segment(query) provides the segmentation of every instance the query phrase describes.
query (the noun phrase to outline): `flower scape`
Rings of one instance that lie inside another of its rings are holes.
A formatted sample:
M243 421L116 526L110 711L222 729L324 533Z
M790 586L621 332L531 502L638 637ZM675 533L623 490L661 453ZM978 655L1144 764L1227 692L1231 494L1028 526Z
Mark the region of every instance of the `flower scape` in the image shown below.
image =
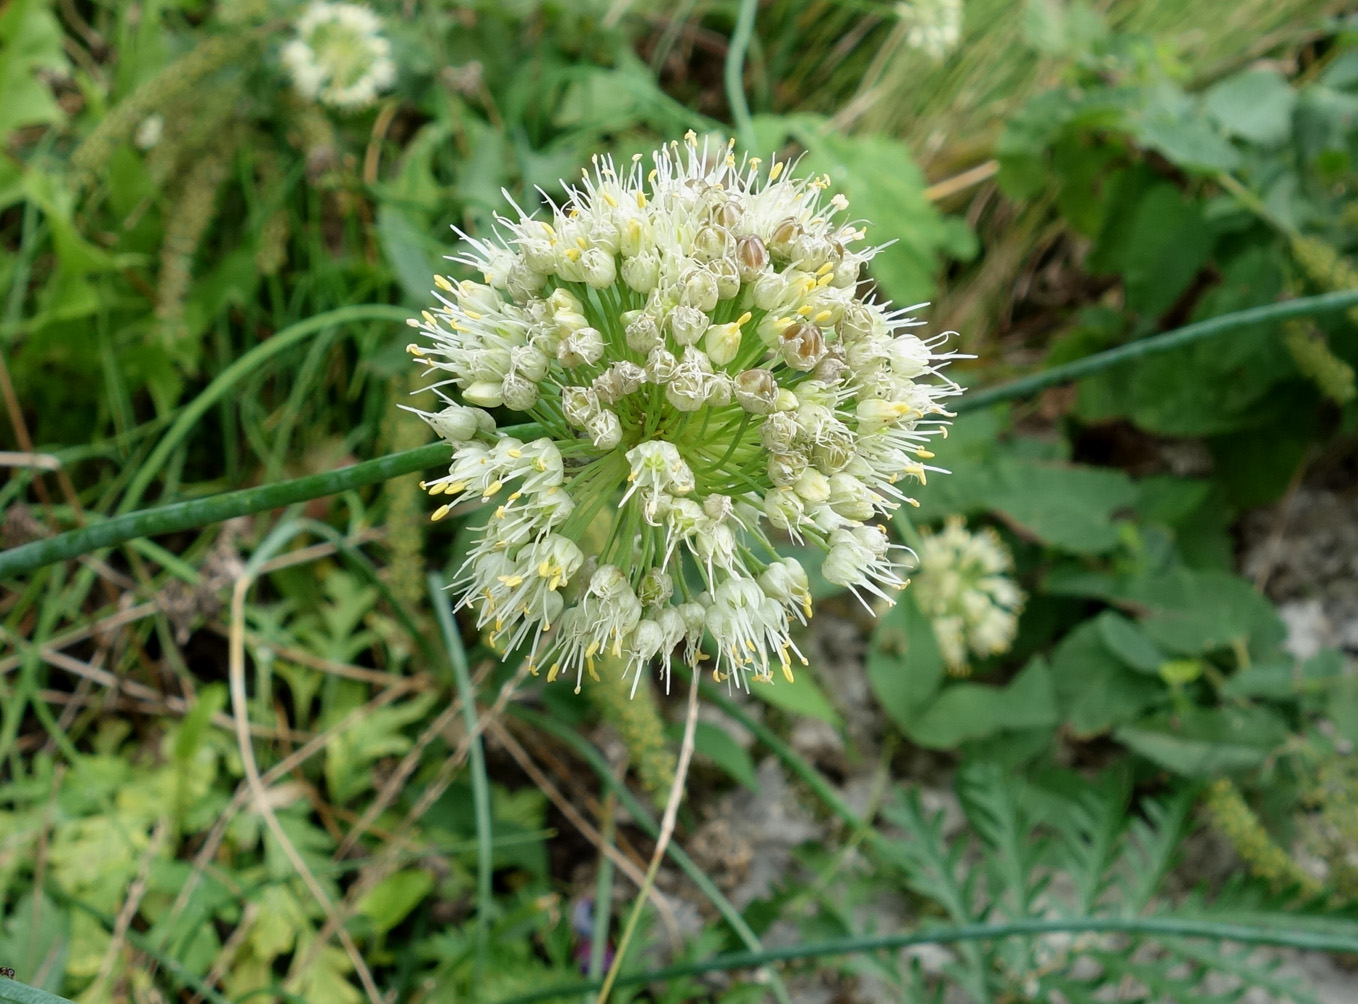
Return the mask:
M926 445L952 417L941 402L960 388L940 376L942 335L927 342L913 333L912 308L892 310L860 281L862 267L877 252L824 177L793 180L786 161L734 157L732 145L703 145L691 134L618 172L609 158L598 158L547 219L500 217L496 240L463 237L468 249L455 260L478 270L484 283L435 276L439 306L410 321L433 343L409 346L447 407L421 416L455 449L449 473L422 486L441 501L433 519L468 501L495 505L452 584L488 639L504 652L528 645L528 669L583 679L604 653L622 661L634 684L657 661L667 686L675 652L697 670L705 634L713 640L715 678L744 687L806 663L790 632L813 614L808 571L776 550L768 528L824 552L821 574L831 583L883 598L904 587L908 548L891 542L879 519L910 499L905 488L936 470ZM527 425L500 430L488 408L522 413Z

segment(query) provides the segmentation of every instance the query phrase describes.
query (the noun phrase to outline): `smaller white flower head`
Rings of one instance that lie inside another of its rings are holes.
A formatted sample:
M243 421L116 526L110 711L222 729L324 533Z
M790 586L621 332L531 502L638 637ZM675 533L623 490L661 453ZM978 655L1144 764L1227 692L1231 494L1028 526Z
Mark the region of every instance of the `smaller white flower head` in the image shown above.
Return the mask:
M919 567L912 578L913 593L920 608L931 620L945 662L952 673L965 676L969 653L981 658L1009 651L1017 632L1018 617L1026 597L1012 579L1013 557L991 527L974 533L967 530L961 517L953 516L946 521L943 531L935 533L924 532L918 551Z
M346 111L355 111L371 105L394 82L396 67L390 56L390 44L381 33L382 20L365 5L337 2L313 2L295 24L297 36L283 47L281 58L297 92L305 98Z
M962 15L962 0L902 0L896 4L895 12L906 29L905 45L939 63L958 46L961 37Z

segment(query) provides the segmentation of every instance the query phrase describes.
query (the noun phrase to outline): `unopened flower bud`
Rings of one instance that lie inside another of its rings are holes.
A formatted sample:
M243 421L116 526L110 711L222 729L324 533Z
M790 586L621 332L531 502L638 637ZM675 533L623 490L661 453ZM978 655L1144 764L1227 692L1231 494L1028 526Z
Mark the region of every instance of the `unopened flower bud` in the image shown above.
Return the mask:
M767 471L771 481L777 488L792 488L796 486L800 478L807 471L807 459L799 453L771 454L767 463Z
M592 388L571 385L564 388L561 395L563 413L568 423L576 428L584 429L600 408L600 402Z
M601 289L613 284L616 277L616 262L613 255L598 247L593 247L583 253L580 260L583 281L592 288Z
M621 441L621 426L616 414L610 410L601 410L587 422L586 430L595 447L602 450L608 450L618 446Z
M502 387L502 393L503 405L513 411L527 411L537 403L539 397L539 393L537 384L516 373L511 373L505 377Z
M782 333L779 349L782 357L789 367L805 372L811 371L825 354L824 339L821 330L815 326L801 321L788 326Z
M776 412L768 416L759 428L760 441L764 448L772 453L786 453L792 450L801 430L793 414L789 412Z
M558 349L558 361L569 370L581 365L592 365L601 359L606 348L602 334L594 327L585 327L571 333L563 339Z
M670 334L681 347L695 344L702 336L709 326L709 319L706 314L696 308L685 305L679 305L669 315Z
M502 383L494 381L476 381L465 387L462 392L463 399L472 404L484 407L499 407L502 403Z
M757 415L771 415L777 399L778 387L774 376L768 369L756 368L739 373L734 379L734 395L736 400L745 411Z
M751 282L762 274L768 262L768 253L763 241L756 235L746 235L737 239L735 257L741 278L744 282Z
M797 494L810 503L818 503L828 501L830 494L830 486L828 478L814 468L808 466L801 474L793 487Z
M663 338L656 320L649 313L637 312L635 316L626 323L625 332L626 344L632 351L645 354L663 343Z
M621 275L624 282L629 288L643 295L651 293L658 283L660 266L658 257L653 253L648 251L634 257L624 258L621 267Z

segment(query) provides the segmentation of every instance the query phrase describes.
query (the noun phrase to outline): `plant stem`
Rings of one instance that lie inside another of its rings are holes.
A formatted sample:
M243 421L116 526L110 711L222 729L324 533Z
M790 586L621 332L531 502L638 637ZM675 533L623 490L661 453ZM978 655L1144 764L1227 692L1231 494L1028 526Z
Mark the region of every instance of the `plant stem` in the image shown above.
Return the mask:
M694 749L694 737L697 721L700 674L693 673L682 742L677 765L661 824L659 836L641 888L622 934L612 963L602 984L597 1004L606 1004L610 992L617 979L631 939L674 831L678 808L683 796L683 786Z
M724 85L732 119L741 146L749 153L754 153L756 141L751 117L744 91L743 78L745 59L753 32L757 4L757 0L741 0L737 17L724 65Z
M939 945L1051 934L1112 933L1170 938L1196 938L1340 953L1358 952L1358 927L1348 934L1300 929L1286 930L1280 928L1173 917L1105 917L1065 919L1029 919L993 924L985 923L872 936L852 936L754 951L732 952L700 961L629 974L614 981L615 986L635 986L653 982L668 983L703 973L745 969L781 961L867 953L926 944ZM580 994L601 984L596 980L548 988L502 1000L496 1004L527 1004Z
M0 579L26 574L36 568L140 537L178 531L369 485L434 464L448 447L435 444L321 474L131 513L0 553ZM1358 305L1358 290L1346 290L1284 301L1216 317L1124 345L987 390L973 392L956 406L957 413L973 411L1023 397L1060 383L1069 382L1130 360L1174 349L1250 325L1342 311ZM538 426L501 429L505 435L526 435Z
M1291 318L1337 312L1358 305L1358 290L1346 290L1269 304L1208 319L1142 339L1019 379L992 389L969 393L955 408L958 413L973 411L1017 398L1031 395L1056 384L1070 382L1124 362L1180 348L1219 334L1256 324L1281 321Z

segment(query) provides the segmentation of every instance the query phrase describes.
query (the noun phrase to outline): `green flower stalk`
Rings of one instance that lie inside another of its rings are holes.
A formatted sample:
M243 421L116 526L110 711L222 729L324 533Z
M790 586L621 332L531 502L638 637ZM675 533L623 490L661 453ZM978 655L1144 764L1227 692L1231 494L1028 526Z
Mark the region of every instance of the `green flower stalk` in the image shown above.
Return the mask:
M439 307L410 322L427 340L410 347L447 407L421 416L456 449L449 473L424 486L442 501L433 519L474 500L495 504L453 586L477 612L478 626L507 651L527 645L531 669L583 679L604 652L622 660L634 682L655 661L667 685L675 652L696 669L705 635L715 644L714 677L745 687L804 661L790 633L813 613L807 572L772 546L770 528L822 549L824 577L856 592L886 598L905 585L905 547L891 543L879 520L910 499L904 488L935 470L927 444L952 417L942 402L960 389L940 376L945 336L922 341L911 312L878 302L859 274L875 253L859 224L842 221L848 200L826 196L829 178L790 179L786 162L734 157L730 147L712 149L691 134L620 172L603 157L543 220L521 211L498 220L505 237L467 240L459 261L479 271L484 283L435 277ZM545 433L528 443L499 431L488 407L523 413ZM611 527L602 546L581 550L586 530L602 516Z

